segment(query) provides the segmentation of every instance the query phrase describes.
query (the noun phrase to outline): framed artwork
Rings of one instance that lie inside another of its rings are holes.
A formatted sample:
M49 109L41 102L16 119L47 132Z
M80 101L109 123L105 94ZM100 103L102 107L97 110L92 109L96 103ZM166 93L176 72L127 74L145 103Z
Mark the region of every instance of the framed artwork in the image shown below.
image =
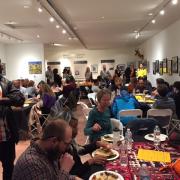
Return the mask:
M163 61L160 61L159 64L159 74L162 75L163 75Z
M156 62L156 73L159 73L159 60L154 61Z
M156 62L153 62L153 74L156 74Z
M172 75L172 60L167 60L167 73L170 75Z
M92 63L91 68L92 73L98 73L98 64L93 64Z
M167 58L163 59L163 74L166 73L167 73Z
M75 78L78 79L84 79L85 77L85 73L87 65L87 60L78 60L74 61L74 66Z
M172 57L172 73L178 73L178 56L174 56L176 57Z
M28 62L29 70L29 74L42 74L42 62L40 61L31 61L33 62Z

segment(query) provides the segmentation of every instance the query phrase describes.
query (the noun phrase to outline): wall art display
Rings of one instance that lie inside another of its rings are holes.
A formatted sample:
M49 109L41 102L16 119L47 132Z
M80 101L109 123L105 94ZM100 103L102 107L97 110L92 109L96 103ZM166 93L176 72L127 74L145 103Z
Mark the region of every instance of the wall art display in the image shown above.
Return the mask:
M159 64L159 74L162 75L163 75L163 61L160 61Z
M172 60L167 60L167 71L169 75L172 75Z
M178 73L178 56L174 56L173 58L172 56L172 73Z
M154 61L156 62L156 73L159 73L159 60Z
M51 66L52 71L54 69L58 69L58 74L61 75L61 62L59 61L47 61L47 66Z
M42 74L42 62L40 61L31 61L33 62L28 62L29 70L29 74Z
M166 73L167 73L167 58L163 59L163 74Z
M156 62L153 62L153 74L156 74Z
M91 68L92 73L98 73L98 64L93 64L92 63Z
M102 63L101 71L104 63L106 65L106 69L110 71L111 75L115 74L114 73L114 68L115 60L112 59L108 60L101 60L101 65Z
M124 64L118 64L117 66L121 71L121 73L124 73L126 65ZM131 62L130 66L132 64Z
M74 61L74 68L75 78L78 79L85 79L85 73L87 65L87 60L76 60L78 61Z

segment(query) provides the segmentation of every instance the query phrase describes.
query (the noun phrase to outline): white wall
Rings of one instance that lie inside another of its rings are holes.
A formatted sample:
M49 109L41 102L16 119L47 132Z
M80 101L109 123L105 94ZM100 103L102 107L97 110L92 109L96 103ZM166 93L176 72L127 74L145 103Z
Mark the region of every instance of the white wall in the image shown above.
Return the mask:
M148 78L152 83L154 87L156 78L160 77L165 79L165 80L171 84L175 81L180 81L180 77L179 74L173 74L172 76L165 74L164 73L161 77L159 74L153 75L152 61L153 63L156 59L157 60L163 61L161 60L165 58L171 59L173 56L177 56L180 57L180 20L179 20L161 32L156 35L152 38L141 45L140 49L143 51L145 59L146 57L149 62L150 60L150 75L149 73ZM180 69L180 64L179 67Z
M127 64L127 62L130 62L138 60L137 57L134 56L134 49L125 49L105 50L87 50L83 49L73 50L63 50L60 48L53 48L45 47L45 59L48 61L54 61L59 60L61 63L61 69L62 71L64 67L69 66L71 67L73 74L74 72L74 68L73 61L78 60L87 60L88 62L88 66L90 66L92 64L98 64L98 73L93 74L94 79L96 76L99 75L101 68L102 70L101 64L101 60L115 59L115 65L120 64Z
M43 44L15 44L11 45L6 45L6 50L7 74L7 78L10 80L21 78L27 78L33 80L37 83L41 80L42 80L46 79L44 77L44 49ZM33 75L29 74L28 63L30 61L42 61L42 74Z
M6 58L5 49L5 45L0 43L0 56L1 62L6 63Z

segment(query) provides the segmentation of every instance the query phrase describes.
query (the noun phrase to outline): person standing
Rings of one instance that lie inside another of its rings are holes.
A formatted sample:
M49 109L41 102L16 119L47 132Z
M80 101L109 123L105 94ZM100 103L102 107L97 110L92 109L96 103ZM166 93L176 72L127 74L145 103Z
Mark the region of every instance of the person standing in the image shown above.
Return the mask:
M2 164L3 170L3 180L11 180L13 170L14 166L15 154L15 144L18 143L19 138L18 133L18 129L15 121L13 116L13 112L11 108L11 106L22 106L24 103L25 99L23 95L13 84L13 83L3 77L2 73L3 68L0 62L0 160Z
M56 67L54 70L53 68L54 79L54 83L60 87L61 87L62 83L62 77L58 74L58 70Z
M50 65L49 67L48 65L47 70L45 73L46 78L47 82L47 84L49 84L50 85L53 81L54 83L54 77L53 70L52 72Z
M89 67L87 67L86 70L85 75L85 79L87 82L91 82L92 80L92 72L91 72Z
M139 68L137 70L137 78L141 78L139 77L143 78L147 78L147 70L143 65L141 62L139 65Z

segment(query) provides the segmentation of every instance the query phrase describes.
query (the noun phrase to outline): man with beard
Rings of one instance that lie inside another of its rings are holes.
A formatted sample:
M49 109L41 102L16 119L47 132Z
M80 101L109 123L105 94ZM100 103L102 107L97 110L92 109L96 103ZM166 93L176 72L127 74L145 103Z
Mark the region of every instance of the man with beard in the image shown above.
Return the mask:
M70 175L69 172L74 164L74 161L71 155L65 152L69 146L72 140L72 130L70 126L64 121L59 119L60 120L52 121L46 125L43 131L41 139L32 142L30 145L20 157L17 161L14 170L12 180L28 180L37 179L42 180L46 179L51 180L79 180L80 178Z

